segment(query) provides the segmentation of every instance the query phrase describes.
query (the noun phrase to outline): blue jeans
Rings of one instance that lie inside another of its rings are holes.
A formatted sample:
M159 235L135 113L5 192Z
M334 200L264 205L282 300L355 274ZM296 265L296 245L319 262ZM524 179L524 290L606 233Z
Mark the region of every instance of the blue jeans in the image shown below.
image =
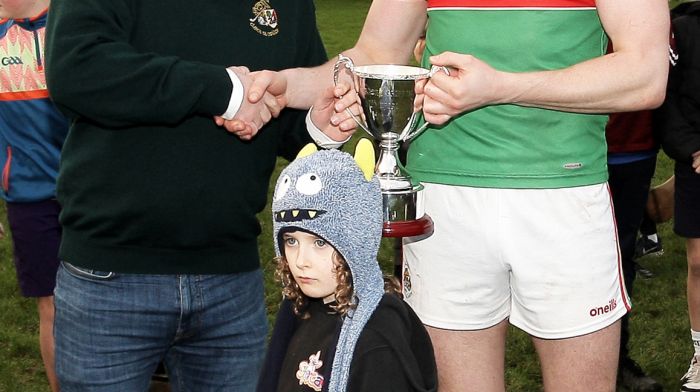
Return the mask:
M99 391L130 392L147 391L151 376L160 361L164 360L170 379L172 391L254 391L264 351L267 328L261 271L224 275L155 275L125 274L81 269L64 262L59 268L55 293L55 328L56 369L62 391Z

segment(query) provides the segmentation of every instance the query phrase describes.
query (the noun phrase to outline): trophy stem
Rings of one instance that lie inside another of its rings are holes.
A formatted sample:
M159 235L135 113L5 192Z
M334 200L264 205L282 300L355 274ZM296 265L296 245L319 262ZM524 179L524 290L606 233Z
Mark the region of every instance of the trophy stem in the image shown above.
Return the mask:
M375 172L379 179L383 198L384 218L385 222L404 221L415 220L423 215L421 198L423 186L413 182L398 158L399 139L396 133L384 132L381 137L379 158L375 167Z
M398 134L386 132L381 135L379 156L376 166L376 173L379 178L382 190L401 190L410 189L413 185L408 174L399 159L398 154L399 143Z

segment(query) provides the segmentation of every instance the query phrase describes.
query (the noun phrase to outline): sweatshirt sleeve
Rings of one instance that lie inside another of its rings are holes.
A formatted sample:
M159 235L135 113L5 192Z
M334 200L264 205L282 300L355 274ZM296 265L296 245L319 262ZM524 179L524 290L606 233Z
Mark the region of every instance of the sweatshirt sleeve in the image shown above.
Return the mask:
M98 1L94 0L54 0L51 5L46 36L46 77L50 95L60 109L70 117L79 116L108 127L120 127L148 123L174 124L193 114L218 115L225 111L232 92L232 84L224 66L191 61L186 61L174 56L165 56L154 53L141 52L128 43L129 32L135 28L132 12L125 0Z

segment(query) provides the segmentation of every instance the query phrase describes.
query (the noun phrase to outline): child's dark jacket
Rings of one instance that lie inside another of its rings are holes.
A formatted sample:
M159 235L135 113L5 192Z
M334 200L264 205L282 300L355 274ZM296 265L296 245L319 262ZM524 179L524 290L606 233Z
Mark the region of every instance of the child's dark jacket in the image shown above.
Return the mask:
M437 374L432 345L423 325L410 307L395 295L385 294L360 335L351 364L347 392L394 391L408 392L413 391L437 391ZM323 312L328 308L310 305L311 317L303 321L293 314L291 301L284 300L279 311L265 362L261 373L257 392L298 391L313 391L312 386L300 385L299 379L304 377L296 374L300 364L283 366L291 342L299 339L294 336L296 331L301 329L303 323L313 323L324 317L316 313ZM327 391L335 348L341 324L340 317L334 316L336 327L332 329L334 336L325 340L320 336L310 336L303 341L309 344L307 359L321 349L320 359L323 364L316 369L323 378L322 391ZM323 348L316 346L323 340Z

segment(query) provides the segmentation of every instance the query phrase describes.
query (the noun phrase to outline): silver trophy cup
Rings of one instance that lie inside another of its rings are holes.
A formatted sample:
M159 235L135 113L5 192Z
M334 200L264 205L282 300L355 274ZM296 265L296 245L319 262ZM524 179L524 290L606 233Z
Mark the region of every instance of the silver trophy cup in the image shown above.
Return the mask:
M366 123L347 110L359 126L379 143L379 155L375 168L375 172L379 179L383 198L384 222L415 221L424 215L422 197L422 185L410 177L398 158L399 143L410 140L426 129L427 123L418 128L420 113L413 111L414 99L416 95L414 89L415 81L430 77L438 70L446 70L441 67L434 67L430 70L418 67L398 65L375 65L355 66L350 58L340 54L334 68L334 83L338 83L339 74L343 66L352 73L356 91L359 96Z

